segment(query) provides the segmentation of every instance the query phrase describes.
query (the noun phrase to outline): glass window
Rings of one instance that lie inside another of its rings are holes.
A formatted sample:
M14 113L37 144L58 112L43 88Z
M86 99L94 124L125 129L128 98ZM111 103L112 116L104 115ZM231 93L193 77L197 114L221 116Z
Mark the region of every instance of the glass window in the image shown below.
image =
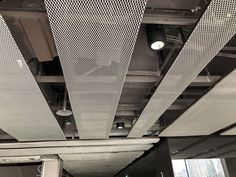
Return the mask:
M221 161L220 159L194 159L190 160L172 160L175 177L225 177L224 172Z
M187 167L189 175L189 177L200 177L198 176L205 177L225 177L221 161L220 159L200 159L198 160L186 160Z
M172 160L173 168L175 177L188 177L186 167L185 160Z

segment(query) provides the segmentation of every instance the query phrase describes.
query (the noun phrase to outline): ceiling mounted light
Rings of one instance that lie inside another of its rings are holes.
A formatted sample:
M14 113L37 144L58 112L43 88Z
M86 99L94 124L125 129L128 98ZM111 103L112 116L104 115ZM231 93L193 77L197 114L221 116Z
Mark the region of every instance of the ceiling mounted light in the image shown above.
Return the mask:
M124 127L124 122L118 122L120 123L116 123L117 128L119 129L123 129L125 126Z
M65 117L70 116L72 115L72 111L68 110L67 110L66 106L67 102L66 104L67 96L67 92L65 88L64 96L63 105L63 109L57 111L56 114L59 116Z
M161 26L155 25L148 25L146 28L146 29L148 44L152 50L161 50L165 45L166 44L165 33Z

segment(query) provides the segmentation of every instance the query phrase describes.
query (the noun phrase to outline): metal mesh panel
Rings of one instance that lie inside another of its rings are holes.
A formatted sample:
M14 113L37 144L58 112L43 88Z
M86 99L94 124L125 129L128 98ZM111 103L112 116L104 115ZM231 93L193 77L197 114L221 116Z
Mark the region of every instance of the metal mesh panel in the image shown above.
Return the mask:
M145 108L138 120L135 124L128 136L131 137L139 137L143 135L159 118L168 108L184 90L199 73L214 57L234 35L236 31L236 0L213 0L210 4L192 33L181 51L170 69L167 73Z
M230 129L220 134L223 135L236 135L236 127L234 127ZM234 123L235 123L235 122L234 121Z
M236 104L236 100L234 96L236 95L236 69L232 73L227 76L221 81L210 91L203 97L199 100L185 112L172 124L164 130L161 134L161 136L185 136L206 135L211 134L236 122L235 117L236 112L235 108ZM183 125L188 125L186 126L183 129Z
M57 1L51 0L46 0L45 2L56 45L62 66L73 111L79 133L80 139L93 139L108 138L109 134L117 107L120 95L137 36L139 28L145 8L146 0L128 0L124 1L116 0L99 0L95 1L85 0L61 0Z
M51 140L58 140L65 139L62 131L51 111L46 101L32 75L11 34L2 16L0 14L0 128L11 135L15 138L21 141Z

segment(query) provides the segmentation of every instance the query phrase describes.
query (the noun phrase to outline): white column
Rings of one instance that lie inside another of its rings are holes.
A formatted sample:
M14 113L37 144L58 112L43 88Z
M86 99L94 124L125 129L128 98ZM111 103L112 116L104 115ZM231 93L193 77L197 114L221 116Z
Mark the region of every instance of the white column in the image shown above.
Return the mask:
M61 163L60 159L50 159L48 160L44 160L42 166L42 177L61 177L62 174L62 170Z

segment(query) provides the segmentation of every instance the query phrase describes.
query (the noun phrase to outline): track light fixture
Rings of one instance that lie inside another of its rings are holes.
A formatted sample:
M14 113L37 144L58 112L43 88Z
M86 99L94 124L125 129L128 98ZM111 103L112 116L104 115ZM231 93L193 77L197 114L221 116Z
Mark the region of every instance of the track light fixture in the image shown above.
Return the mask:
M149 47L153 50L160 50L165 46L166 42L165 33L162 27L163 26L155 25L147 25L146 30L148 43Z
M116 125L118 129L122 129L126 126L124 126L124 122L120 122L116 123Z

